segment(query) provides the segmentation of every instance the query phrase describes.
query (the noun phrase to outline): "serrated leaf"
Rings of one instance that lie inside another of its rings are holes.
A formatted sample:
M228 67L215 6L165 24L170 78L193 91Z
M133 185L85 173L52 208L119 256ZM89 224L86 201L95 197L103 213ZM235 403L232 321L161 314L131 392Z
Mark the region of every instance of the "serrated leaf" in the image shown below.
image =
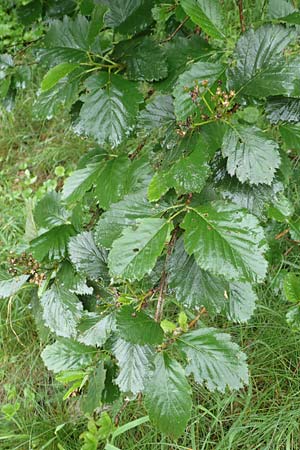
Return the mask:
M269 0L268 3L267 12L267 16L272 19L276 18L277 19L288 15L292 13L296 10L289 0Z
M234 322L243 323L248 321L252 316L256 306L257 296L252 287L250 283L230 282L228 289L224 294L225 300L222 310L226 315L228 319Z
M59 339L53 344L46 346L41 355L42 358L46 367L56 373L63 371L80 369L89 365L92 361L93 356L95 350L91 348L70 339Z
M117 329L121 338L133 344L146 345L157 345L162 343L164 335L162 329L158 323L152 318L143 312L141 311L137 311L131 306L123 306L118 312L116 317Z
M292 98L282 97L278 97L270 98L267 103L266 108L267 117L272 124L276 124L279 122L288 122L293 123L300 122L300 99L296 98Z
M231 176L236 175L239 181L257 185L261 183L270 185L274 177L276 170L280 164L279 145L273 140L267 137L264 132L256 127L237 125L228 129L223 139L222 150L223 156L227 158L227 171Z
M72 293L80 295L93 295L93 287L87 285L87 281L85 276L81 273L77 273L70 262L65 259L61 264L56 276L57 281L61 284L68 290Z
M107 253L105 249L97 247L95 243L91 232L81 232L83 233L70 238L68 248L71 261L79 272L83 272L87 276L92 279L99 279L106 280L108 279L107 258Z
M37 204L34 210L34 219L37 226L41 228L53 228L51 227L62 225L67 223L70 216L70 212L63 207L61 203L61 197L59 193L52 191L54 192L47 193Z
M53 284L51 288L45 292L41 298L41 302L43 309L43 318L46 324L56 335L64 337L75 337L77 332L76 327L82 315L83 306L81 302L79 301L77 296L64 287Z
M288 125L283 125L279 127L279 130L284 143L288 149L300 150L300 124L289 125L287 124Z
M299 60L296 58L286 62L283 57L283 51L293 39L294 35L293 31L282 26L278 25L263 25L255 31L251 29L242 35L238 41L234 53L234 58L237 62L234 68L228 70L228 76L230 88L234 89L240 93L254 96L255 97L266 97L274 95L286 95L291 96L299 94L298 80L299 66Z
M81 407L84 413L87 414L92 415L95 409L101 405L102 393L104 389L105 385L106 372L103 361L100 361L92 374L89 376L87 392L83 397L81 401Z
M159 353L155 359L155 367L150 379L147 383L145 398L145 405L151 421L162 432L175 438L179 437L184 432L191 413L192 403L190 386L185 376L184 371L179 363L164 353Z
M104 0L103 2L109 7L109 11L105 16L105 22L107 26L114 28L121 33L126 34L135 34L145 29L153 20L151 12L153 5L153 0Z
M54 87L58 82L58 81L66 76L80 66L78 64L70 63L62 63L58 65L49 70L45 76L44 77L41 84L41 89L42 91L46 91Z
M246 355L240 351L239 345L231 342L230 335L220 332L213 328L201 328L190 332L181 336L178 341L178 346L186 355L188 362L186 369L187 375L193 374L196 382L200 384L204 383L210 391L216 391L224 392L227 386L231 389L240 389L243 385L248 383L248 371L246 361Z
M261 281L265 277L267 268L267 263L263 255L266 249L263 230L260 226L256 217L250 214L234 205L221 202L216 202L203 206L194 208L188 212L181 225L185 230L184 239L185 248L189 256L193 254L197 263L202 269L210 271L215 274L224 275L228 280L250 281Z
M118 377L115 380L121 391L127 393L137 394L144 391L146 381L149 376L154 356L154 348L148 345L140 345L129 343L119 338L113 346L113 352L118 361L120 369Z
M128 78L132 80L149 81L157 81L165 78L168 74L168 68L166 59L162 47L157 44L154 40L149 37L144 37L122 42L116 47L116 55L121 61L125 63Z
M137 226L125 229L121 237L114 241L108 258L109 266L112 276L132 280L141 280L144 275L152 270L158 257L162 253L165 243L168 241L173 225L163 219L149 218L144 218L137 221Z
M193 22L201 28L208 35L217 39L224 39L225 36L224 31L225 25L223 16L221 6L218 0L181 0L180 3L185 12L189 15Z
M121 235L124 228L134 225L137 219L148 217L153 217L157 216L165 209L165 205L161 204L151 204L147 199L147 194L145 190L140 190L140 192L127 195L120 202L112 204L109 210L101 216L95 230L95 239L98 244L106 248L110 248L114 240L118 239Z
M140 112L139 116L138 125L140 129L144 130L151 131L155 129L163 127L167 129L171 127L174 127L175 121L174 109L172 96L168 95L160 95L153 98L147 105L145 109Z
M120 144L124 138L130 134L134 127L139 105L143 100L142 96L139 92L136 84L125 79L118 75L109 75L106 73L102 73L93 75L86 80L86 86L89 92L82 97L84 103L81 109L79 122L77 126L77 130L82 130L87 134L95 138L101 144L108 142L114 147Z
M288 273L285 277L284 279L283 286L285 297L286 297L288 301L295 303L300 303L300 277L293 273Z
M87 345L94 346L102 347L114 329L115 329L115 319L113 314L109 314L104 317L94 313L90 313L86 312L82 318L78 325L78 333L77 340L82 343Z
M61 225L54 227L50 230L42 234L30 242L30 250L35 258L39 261L46 259L55 260L59 260L65 257L67 252L67 245L70 237L75 235L76 233L72 225Z
M29 277L29 275L21 275L13 278L7 279L0 279L0 299L2 299L10 297L16 294L22 287L25 284Z
M178 121L184 121L189 117L199 114L199 109L193 101L191 97L191 92L205 80L208 82L207 86L210 87L219 79L224 71L224 67L220 63L216 63L199 61L191 65L189 69L179 76L178 80L174 89L173 94L175 98L174 103L176 117Z
M180 159L166 172L157 172L151 181L148 192L149 201L156 201L171 188L175 189L178 195L180 195L191 192L198 193L202 190L208 177L210 169L208 163L211 156L201 149L197 148L189 155Z

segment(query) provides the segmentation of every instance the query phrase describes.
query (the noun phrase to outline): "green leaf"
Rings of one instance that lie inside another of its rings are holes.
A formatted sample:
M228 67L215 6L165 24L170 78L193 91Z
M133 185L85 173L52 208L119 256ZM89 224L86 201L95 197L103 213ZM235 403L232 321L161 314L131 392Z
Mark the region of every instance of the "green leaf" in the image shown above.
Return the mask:
M30 250L35 258L39 261L46 259L55 260L59 260L65 257L67 253L67 245L70 237L76 234L73 226L69 225L61 225L54 227L50 230L42 234L30 242Z
M186 370L187 375L193 374L196 382L200 384L204 383L210 391L216 391L225 392L226 385L231 389L240 389L243 385L248 383L248 372L245 354L241 352L238 345L231 342L231 338L229 334L222 333L213 328L201 328L182 335L179 340L178 346L186 355L188 362Z
M127 195L120 202L112 204L109 210L102 215L96 227L95 234L95 239L98 244L107 248L111 248L113 241L119 238L126 227L133 226L138 219L159 216L166 206L163 204L151 204L147 199L147 195L145 190L140 190L140 192Z
M227 158L227 171L231 176L235 175L242 183L246 182L256 185L262 183L270 185L274 177L276 169L280 166L280 156L278 150L279 146L275 141L267 137L264 132L256 127L238 125L228 129L223 139L222 150L223 156Z
M201 28L205 33L214 38L219 39L224 39L225 36L224 31L225 25L223 16L221 6L218 0L181 0L180 3L185 12L189 15L193 22Z
M110 314L104 317L95 313L91 313L85 312L85 314L82 318L78 325L78 333L77 340L82 343L91 346L98 346L100 347L104 345L111 333L115 328L115 322L114 315Z
M95 409L101 405L102 393L104 389L105 385L106 372L103 361L100 361L92 374L89 376L87 393L83 397L81 401L81 407L84 413L87 414L92 415Z
M151 378L147 384L145 396L145 405L151 421L161 432L176 438L180 436L184 431L191 414L192 403L190 386L185 376L184 371L180 364L165 353L159 353L155 359L155 366Z
M294 306L287 312L286 317L287 322L291 327L293 330L294 331L299 331L300 327L300 310L299 306Z
M82 97L84 103L80 112L80 119L76 129L82 130L87 134L93 137L101 144L108 142L114 147L120 144L124 138L130 134L134 127L139 105L143 100L142 96L139 92L135 83L129 81L118 75L109 75L106 73L99 73L88 78L85 83L89 92Z
M296 98L276 97L268 99L266 110L267 116L269 120L272 124L276 124L279 122L289 122L293 123L296 122L300 122L300 99Z
M70 238L68 248L71 261L77 270L92 279L97 279L108 280L108 271L106 262L107 260L107 253L105 249L96 246L91 232L81 232L83 233Z
M208 163L210 155L203 152L203 149L197 148L189 155L182 158L176 163L166 172L157 172L154 176L149 186L148 195L150 201L156 201L171 188L175 189L178 195L180 195L191 192L196 193L202 190L208 177L210 170Z
M110 9L105 16L105 22L108 27L115 28L119 32L125 34L135 34L145 29L145 28L153 22L151 11L153 4L153 0L102 0Z
M158 323L154 321L154 319L150 317L142 311L137 311L131 306L124 306L118 311L116 319L118 332L121 338L133 344L143 345L148 344L156 345L162 343L164 334L162 329Z
M64 287L53 284L51 288L45 292L41 298L41 302L43 309L43 319L48 327L59 336L66 337L75 337L77 333L76 327L82 315L83 306L81 302L79 301L77 296Z
M173 128L175 124L175 119L173 102L173 98L169 95L158 95L152 99L147 105L145 109L140 112L139 116L138 125L141 130L151 131L155 129L166 128Z
M186 250L189 255L193 254L198 265L204 270L208 270L215 274L223 275L229 280L250 281L262 281L266 275L267 263L263 255L266 249L263 230L259 225L258 220L252 215L232 204L228 204L221 202L216 202L203 206L194 208L188 212L181 225L185 229L184 242Z
M189 69L179 76L178 80L174 89L173 94L175 98L174 102L175 112L178 121L184 121L191 116L199 115L199 108L193 101L191 97L191 92L205 80L208 82L207 87L211 87L221 76L224 71L224 67L220 63L216 63L199 61L191 65Z
M148 345L138 345L127 342L119 338L113 346L113 352L118 361L120 369L118 377L115 380L121 391L127 393L137 394L144 391L146 381L149 376L154 356L154 349Z
M29 275L22 275L9 279L0 279L0 299L2 299L10 297L16 294L22 287L25 284L29 277Z
M296 10L293 6L289 0L269 0L268 2L267 15L269 18L275 19L274 18L278 19L291 14Z
M157 81L166 78L168 74L168 68L166 59L162 47L157 44L154 40L149 37L145 37L121 42L116 48L116 55L126 66L128 78L132 80L150 81Z
M61 63L48 71L46 75L44 77L41 84L41 89L42 91L46 91L52 88L57 84L59 80L63 78L80 66L78 64L70 63Z
M75 171L67 178L64 185L62 197L69 202L76 202L80 200L88 190L90 190L97 180L102 167L103 167L103 159L106 154L99 154L88 164L86 166Z
M228 71L228 75L230 88L240 92L257 97L266 97L272 95L292 95L296 84L299 71L299 67L294 67L294 64L285 62L282 56L283 51L294 38L294 34L291 30L279 25L263 25L255 31L251 29L242 35L238 41L233 56L236 61L235 67Z
M38 20L42 14L42 5L41 0L33 0L31 1L25 5L21 5L17 7L17 15L22 24L26 26L30 25Z
M53 344L45 346L47 347L42 352L41 356L47 368L57 373L62 371L80 369L89 365L92 361L95 350L91 348L70 339L59 339Z
M300 149L300 124L290 125L289 124L280 126L279 129L281 136L285 145L288 149L293 149L299 151Z
M243 323L248 321L252 316L256 306L257 296L252 287L250 283L231 282L229 285L228 290L224 293L225 297L225 301L222 310L226 315L228 319L234 322Z
M291 302L296 303L300 303L300 277L295 274L291 272L286 275L284 279L283 288L286 299Z
M61 264L56 276L57 281L72 293L80 295L93 295L93 287L88 286L84 274L76 272L72 265L68 260L64 260Z
M34 211L34 219L37 226L41 228L53 228L51 227L62 225L67 223L70 216L70 212L63 207L61 203L61 197L59 193L52 191L54 192L47 193L37 204Z
M172 228L172 224L163 219L149 218L144 218L137 221L137 226L125 229L121 237L114 241L108 258L109 266L112 276L132 280L141 280L145 274L150 272L153 268L158 257L162 252L165 244L169 239Z

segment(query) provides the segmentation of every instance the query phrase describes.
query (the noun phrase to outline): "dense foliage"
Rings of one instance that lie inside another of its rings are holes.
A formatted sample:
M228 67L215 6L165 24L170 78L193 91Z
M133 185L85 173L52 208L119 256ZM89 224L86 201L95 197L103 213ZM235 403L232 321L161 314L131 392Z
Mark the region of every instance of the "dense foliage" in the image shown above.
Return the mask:
M90 415L101 405L112 405L112 411L128 400L142 399L150 419L159 430L176 438L182 434L188 422L192 405L190 378L212 390L240 389L248 383L246 356L228 334L209 325L210 317L220 316L220 321L247 322L254 311L256 299L255 285L264 281L268 266L276 257L275 247L279 224L283 223L293 239L299 240L298 210L285 193L292 175L290 161L300 148L300 98L298 42L299 12L292 3L272 0L266 5L263 23L242 33L234 43L219 0L183 0L166 3L151 0L83 1L78 5L70 0L60 2L34 0L19 8L19 16L27 26L44 21L48 26L44 39L30 46L30 55L45 72L34 106L36 117L49 120L63 108L70 111L75 132L94 139L97 143L82 159L61 190L46 194L29 214L25 243L18 261L24 269L14 277L0 281L0 297L9 297L25 286L32 285L36 318L50 329L53 340L41 354L45 363L65 383L72 383L68 395L79 388L83 412ZM18 86L17 77L28 77L28 65L19 69L17 52L0 56L0 94L6 104ZM284 280L285 296L296 304L287 315L294 328L299 326L300 279L291 272ZM109 416L105 412L93 432L85 434L86 449L92 449L92 437L96 443L116 432ZM242 13L236 18L243 32L245 24ZM106 449L115 448L108 442Z

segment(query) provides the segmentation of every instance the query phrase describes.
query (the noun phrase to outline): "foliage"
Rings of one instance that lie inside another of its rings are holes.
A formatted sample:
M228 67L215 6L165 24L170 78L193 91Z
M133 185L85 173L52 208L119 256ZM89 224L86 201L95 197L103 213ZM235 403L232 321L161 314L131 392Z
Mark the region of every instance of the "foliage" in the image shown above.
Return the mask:
M29 280L39 296L40 316L52 333L53 341L41 353L46 366L54 372L84 370L85 378L77 382L83 395L82 408L88 415L102 405L118 406L123 399L135 400L142 393L149 419L162 432L176 439L184 432L191 414L192 403L191 378L211 390L241 389L248 381L247 357L229 335L211 326L207 317L217 315L238 322L248 321L255 307L255 287L266 278L268 261L275 257L267 246L272 248L277 222L288 224L293 240L299 237L297 218L286 194L289 180L289 159L297 149L300 92L298 76L300 61L293 50L298 44L297 11L278 12L270 1L266 23L250 29L237 38L233 49L219 1L193 0L170 3L166 15L160 2L141 0L116 2L105 0L98 2L82 2L78 11L72 1L64 2L61 14L39 2L37 21L52 17L45 39L34 48L34 55L46 71L34 107L37 117L49 118L58 114L62 106L71 112L75 131L96 141L95 147L82 158L76 171L66 180L62 193L47 193L32 211L32 226L26 249L37 265L34 275L26 269L17 279L0 282L0 296L14 295L18 282ZM6 103L18 68L12 55L1 56L1 95ZM285 281L284 288L288 300L298 303L299 280L291 275ZM97 443L101 436L102 423L89 423ZM298 305L288 315L289 323L299 321ZM28 10L20 9L24 21Z

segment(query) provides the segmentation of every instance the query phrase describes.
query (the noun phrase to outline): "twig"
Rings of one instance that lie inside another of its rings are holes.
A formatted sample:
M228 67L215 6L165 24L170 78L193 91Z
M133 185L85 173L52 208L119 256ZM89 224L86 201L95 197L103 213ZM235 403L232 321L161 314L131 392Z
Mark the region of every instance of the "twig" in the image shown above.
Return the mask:
M203 314L205 314L207 311L205 307L202 307L198 314L189 324L189 326L188 324L189 329L194 328L197 323Z
M242 33L244 33L246 30L244 18L243 9L243 0L238 0L239 16L241 28Z
M171 239L168 245L168 247L167 254L161 279L159 289L159 293L156 310L155 315L155 320L156 322L160 322L162 317L164 304L166 288L167 288L167 275L166 268L168 260L173 250L174 245L176 240L177 231L176 227L171 238Z
M126 398L122 406L119 411L115 417L114 423L116 427L117 426L119 425L120 418L122 414L127 406L129 402L129 400L130 399Z
M287 229L286 229L280 233L275 236L275 240L278 240L285 236L290 230L288 227Z
M171 40L180 30L182 28L189 18L189 16L186 16L184 19L175 30L170 36L163 41L163 42L167 42Z

